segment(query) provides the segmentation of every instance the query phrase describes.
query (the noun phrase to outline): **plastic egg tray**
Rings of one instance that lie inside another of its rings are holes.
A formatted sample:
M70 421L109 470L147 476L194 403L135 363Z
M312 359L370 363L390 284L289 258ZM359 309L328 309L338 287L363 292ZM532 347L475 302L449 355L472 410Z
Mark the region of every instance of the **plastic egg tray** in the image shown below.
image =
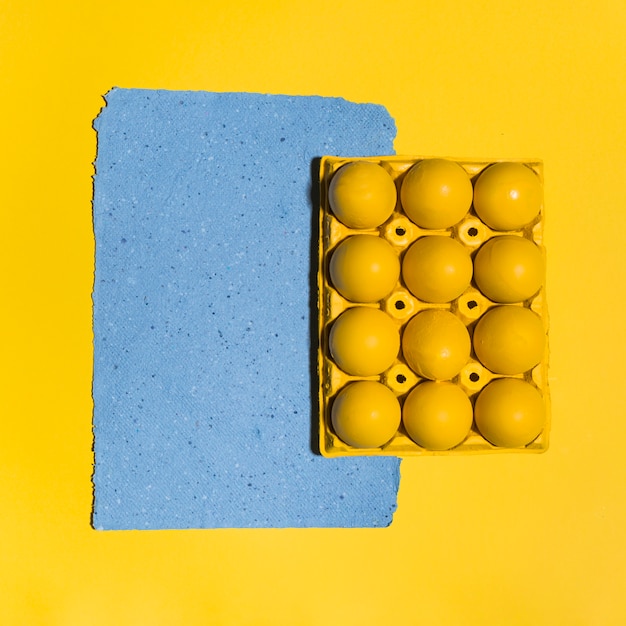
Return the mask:
M537 244L545 260L543 241L544 207L534 220L519 230L502 232L491 229L476 214L473 205L462 220L449 229L433 231L416 226L403 211L400 190L403 177L414 164L429 157L386 156L358 158L325 156L320 161L320 200L318 278L319 449L322 455L328 457L366 455L393 455L397 456L440 455L515 452L537 453L547 450L550 425L548 382L548 341L541 362L529 371L511 377L524 379L538 389L543 398L546 411L545 427L537 438L523 448L499 448L483 438L474 423L466 439L451 450L433 451L421 447L408 436L402 424L389 442L378 448L355 448L345 443L334 433L331 418L332 403L339 392L352 381L373 380L381 382L395 394L401 405L409 392L423 380L406 364L401 349L394 363L380 375L368 377L353 376L342 371L333 360L329 347L329 332L335 319L345 310L354 306L370 306L385 311L397 325L400 333L412 317L429 308L438 308L452 312L467 328L471 339L474 326L489 309L499 304L487 298L477 287L473 279L469 287L454 301L443 304L431 304L417 299L404 283L401 275L392 292L380 302L367 304L348 301L333 287L329 274L329 261L336 246L349 236L362 233L376 234L390 243L400 260L409 246L420 237L434 234L452 237L462 244L473 258L480 247L491 238L502 234L524 237ZM333 176L341 166L354 161L368 161L381 165L391 176L397 188L397 200L392 215L378 228L364 231L348 228L335 217L329 205L329 186ZM477 396L488 383L501 376L490 371L480 363L472 348L470 359L452 381L466 393L473 405ZM547 335L548 319L544 285L537 294L518 305L529 308L539 315ZM473 184L484 169L497 161L448 159L459 164L468 174ZM541 161L517 161L529 167L538 175L543 189L543 169Z

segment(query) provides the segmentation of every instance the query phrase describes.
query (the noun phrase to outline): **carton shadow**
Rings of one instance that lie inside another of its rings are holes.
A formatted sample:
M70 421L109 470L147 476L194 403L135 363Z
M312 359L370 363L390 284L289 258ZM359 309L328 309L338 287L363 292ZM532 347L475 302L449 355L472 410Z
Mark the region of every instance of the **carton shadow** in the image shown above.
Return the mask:
M316 454L320 455L319 440L319 392L318 351L319 347L317 314L318 306L318 288L317 284L318 262L320 193L319 176L321 157L315 157L310 163L310 185L311 231L309 277L309 314L310 370L310 393L311 403L310 440L311 450Z

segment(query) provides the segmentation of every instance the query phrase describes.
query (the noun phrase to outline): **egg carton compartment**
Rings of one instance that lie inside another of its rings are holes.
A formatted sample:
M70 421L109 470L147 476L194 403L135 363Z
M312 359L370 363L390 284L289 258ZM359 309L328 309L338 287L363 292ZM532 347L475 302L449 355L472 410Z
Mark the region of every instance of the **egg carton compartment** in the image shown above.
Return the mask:
M382 156L357 158L327 156L320 160L319 256L318 261L318 317L319 441L320 453L326 457L372 455L413 456L515 452L536 453L548 449L550 421L548 378L548 315L545 296L545 250L543 246L544 209L542 198L538 213L522 225L510 228L506 223L488 225L476 212L473 195L479 175L496 163L517 163L533 171L543 189L543 170L541 161L513 161L444 159L461 167L471 182L472 197L468 210L453 225L425 227L409 217L403 203L401 190L405 176L417 164L435 157ZM375 445L352 445L341 439L333 426L332 409L340 394L354 382L370 381L379 383L394 395L403 414L407 396L420 385L435 380L451 383L469 399L472 412L471 427L461 442L447 449L436 449L418 444L408 433L403 418L388 441ZM373 301L363 301L345 296L345 289L338 288L331 276L331 260L339 245L358 234L385 241L393 251L401 268L408 251L415 242L426 237L438 237L457 242L471 259L472 278L461 292L443 303L419 298L407 284L402 268L391 289L382 297ZM486 386L499 379L522 380L538 392L546 415L540 433L529 442L519 446L495 445L482 434L475 420L476 401ZM504 373L488 369L476 353L474 335L477 324L489 312L504 307L533 311L540 321L544 341L540 359L522 372ZM381 312L391 321L400 338L400 347L391 364L375 374L348 371L339 365L330 345L333 328L340 316L351 309L369 309ZM407 326L417 315L430 310L443 311L453 315L466 330L470 340L469 356L457 373L448 378L425 375L409 365L402 344ZM491 248L500 243L497 237L529 241L537 247L541 260L540 288L524 300L509 302L487 297L484 292L490 290L477 284L475 270L477 254L492 240ZM378 165L389 175L395 187L395 202L389 215L380 224L346 224L338 218L330 203L330 188L332 179L343 166L363 162Z

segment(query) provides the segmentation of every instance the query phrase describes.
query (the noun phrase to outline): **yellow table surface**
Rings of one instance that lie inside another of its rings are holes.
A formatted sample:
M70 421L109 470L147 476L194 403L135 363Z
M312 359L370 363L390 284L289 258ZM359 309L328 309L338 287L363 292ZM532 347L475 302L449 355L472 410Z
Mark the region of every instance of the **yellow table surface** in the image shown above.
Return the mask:
M457 0L343 0L182 1L4 0L0 5L0 316L0 625L382 625L626 625L626 389L623 366L626 339L622 289L626 281L626 5L621 1ZM396 153L485 158L540 158L544 159L551 351L552 437L547 454L412 458L402 461L398 511L390 529L242 530L98 533L89 527L92 494L91 305L94 245L90 210L96 137L90 125L104 103L102 97L112 86L337 96L385 105L397 122Z

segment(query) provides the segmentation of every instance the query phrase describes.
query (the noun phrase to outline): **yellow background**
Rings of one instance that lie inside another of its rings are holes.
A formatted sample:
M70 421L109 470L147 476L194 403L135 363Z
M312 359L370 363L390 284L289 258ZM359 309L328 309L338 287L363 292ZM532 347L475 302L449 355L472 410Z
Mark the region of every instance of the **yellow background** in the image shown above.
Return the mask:
M623 289L626 279L626 5L619 0L564 2L549 0L377 0L294 0L169 2L140 0L0 2L0 314L0 625L382 625L626 625L626 403ZM403 461L398 510L391 528L362 530L241 530L99 533L91 530L91 299L94 248L90 208L96 137L91 126L111 86L324 95L384 104L397 121L397 153L485 158L541 158L545 160L549 304L551 323L552 438L547 454L414 458Z

